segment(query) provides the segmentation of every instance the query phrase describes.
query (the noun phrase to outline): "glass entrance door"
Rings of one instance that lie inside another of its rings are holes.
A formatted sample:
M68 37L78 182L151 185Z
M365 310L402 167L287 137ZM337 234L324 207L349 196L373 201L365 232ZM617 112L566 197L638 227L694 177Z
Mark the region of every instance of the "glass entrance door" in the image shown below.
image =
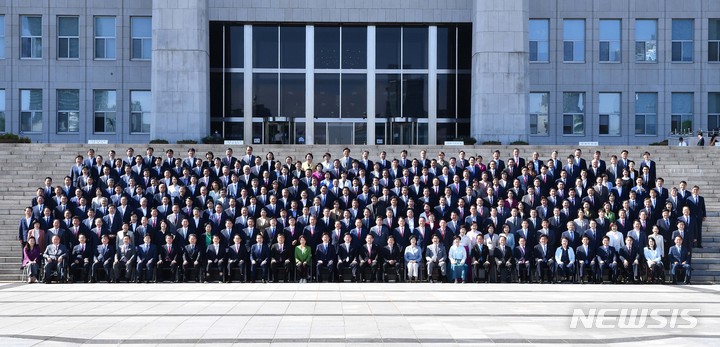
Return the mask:
M395 121L392 125L391 130L390 144L395 145L411 145L415 143L415 136L414 132L415 128L415 123L405 122L399 123Z

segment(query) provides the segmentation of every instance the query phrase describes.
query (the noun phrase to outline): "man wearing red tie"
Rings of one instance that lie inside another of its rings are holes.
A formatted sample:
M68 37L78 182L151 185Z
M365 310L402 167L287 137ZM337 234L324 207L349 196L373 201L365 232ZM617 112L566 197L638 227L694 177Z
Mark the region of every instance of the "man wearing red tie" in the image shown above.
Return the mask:
M178 266L181 256L180 248L173 245L174 239L173 234L167 234L165 237L166 244L160 248L160 256L157 265L157 281L160 282L165 280L165 269L170 270L171 277L170 278L174 283L178 283Z
M366 242L360 250L358 258L360 263L360 276L364 282L368 280L367 274L369 273L369 280L374 283L377 279L378 256L379 252L378 247L374 243L374 238L372 234L368 234L365 239Z

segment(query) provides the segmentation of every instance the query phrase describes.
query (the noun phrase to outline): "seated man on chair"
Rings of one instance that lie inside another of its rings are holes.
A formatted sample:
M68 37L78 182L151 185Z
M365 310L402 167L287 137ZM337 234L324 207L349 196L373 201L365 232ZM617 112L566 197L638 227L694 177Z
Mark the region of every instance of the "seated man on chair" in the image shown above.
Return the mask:
M94 257L94 252L91 248L91 246L86 243L86 238L84 234L80 234L78 237L79 244L74 247L72 253L72 261L70 265L70 282L75 283L75 277L74 275L77 270L80 270L80 282L86 282L92 266L91 258L92 260Z
M428 245L425 251L426 262L427 268L428 277L428 281L435 282L432 278L434 268L439 268L441 275L441 277L445 277L446 273L446 262L447 254L444 246L440 244L438 234L432 236L432 244Z
M165 237L166 244L160 247L159 258L157 262L157 282L162 282L163 280L164 269L169 269L171 273L171 281L176 283L178 280L178 265L182 256L182 253L179 247L174 245L174 239L173 234L167 234Z
M135 249L131 243L130 235L124 235L121 246L119 246L115 255L115 260L113 266L115 283L119 283L121 279L129 283L132 279L134 269L135 253ZM121 278L121 274L123 269L125 270L124 278Z
M156 246L151 242L152 240L150 234L145 234L143 240L145 242L137 247L137 262L136 269L138 278L136 282L141 282L144 274L145 283L149 283L153 276L153 272L155 269L155 265L158 254Z
M681 236L676 236L674 240L675 242L675 246L671 247L668 253L668 259L671 266L671 275L673 284L677 284L677 272L679 268L684 269L685 273L684 284L690 284L691 271L692 271L689 255L687 249L683 247L683 240Z
M44 253L45 265L45 270L44 283L50 283L51 274L56 271L61 282L64 279L65 267L64 259L68 257L66 246L60 243L60 236L54 235L52 239L52 244L47 246Z
M534 249L534 255L536 267L536 272L540 283L544 283L543 272L546 272L549 282L554 282L555 267L553 255L550 250L547 242L548 238L547 235L542 234L540 237L540 242Z
M232 282L232 270L235 268L239 269L241 276L245 273L245 267L247 256L247 251L240 235L236 234L233 238L233 243L228 249L228 259L227 266L228 282Z
M498 240L498 247L494 250L493 254L497 270L498 278L498 282L510 283L511 279L511 274L513 270L515 270L513 253L511 248L506 244L507 240L505 236L500 236Z
M609 245L610 241L610 237L606 235L602 240L602 245L598 249L596 253L597 267L597 282L602 284L603 278L603 270L608 269L610 273L611 280L614 284L617 279L617 275L618 271L617 266L617 254L615 248Z
M93 264L91 270L91 282L96 283L98 271L101 267L105 272L106 282L108 283L112 282L113 276L113 262L115 254L114 248L109 245L109 235L102 235L101 240L101 244L96 247Z
M269 258L269 250L267 245L263 241L263 235L259 233L255 236L256 244L252 245L250 253L250 269L251 281L254 282L258 279L258 272L263 283L267 283L267 278Z
M590 238L588 234L584 234L582 238L581 245L577 249L575 254L575 258L578 262L578 269L577 269L581 282L584 282L584 276L587 270L589 271L588 276L588 281L592 282L596 272L596 263L595 251L590 245Z
M339 244L337 247L337 254L338 260L337 267L339 276L344 276L344 269L350 269L352 276L351 280L361 281L357 275L358 264L356 247L353 243L352 235L348 232L343 236L344 242Z
M190 271L196 271L196 280L199 282L203 282L204 271L203 264L203 253L197 244L197 238L195 234L190 234L189 239L189 244L184 247L183 254L183 276L186 283L190 278Z
M206 264L205 273L205 283L210 276L212 270L217 270L221 281L225 282L226 277L225 270L225 264L226 252L225 245L221 244L220 235L217 234L212 236L212 243L206 247L205 254Z
M628 235L625 239L625 246L619 250L619 258L622 263L622 267L626 283L627 282L634 282L639 281L638 268L640 261L640 256L635 246L633 245L634 241L633 237Z
M285 243L285 235L282 233L277 233L277 243L273 244L270 251L271 263L271 267L273 278L273 282L278 283L278 274L282 271L285 284L289 281L290 273L292 266L291 259L294 255L291 250Z
M561 246L556 249L555 254L555 261L557 265L556 273L562 276L564 281L571 281L572 277L574 274L575 254L573 249L569 246L570 240L566 237L562 237L561 242Z
M377 279L377 270L379 262L379 249L380 247L374 244L374 237L372 233L367 233L365 240L365 244L360 248L358 257L360 265L359 267L360 271L360 276L364 282L365 280L364 275L369 268L370 271L370 280L374 283Z
M476 237L476 244L471 248L470 254L472 261L472 275L475 282L479 283L482 276L480 276L481 272L484 272L484 282L488 284L490 264L488 260L488 256L489 252L488 247L484 243L484 238L482 234L478 233Z
M387 240L387 245L383 247L380 251L382 260L383 258L383 278L386 283L388 281L385 277L391 270L395 277L395 281L399 283L400 277L400 273L403 269L402 262L404 256L403 255L399 246L395 242L395 237L392 235L388 235Z
M527 240L523 237L518 238L518 246L515 247L514 251L514 255L516 267L516 271L518 276L518 282L522 282L523 278L529 283L531 282L532 264L532 255L529 251L526 246Z

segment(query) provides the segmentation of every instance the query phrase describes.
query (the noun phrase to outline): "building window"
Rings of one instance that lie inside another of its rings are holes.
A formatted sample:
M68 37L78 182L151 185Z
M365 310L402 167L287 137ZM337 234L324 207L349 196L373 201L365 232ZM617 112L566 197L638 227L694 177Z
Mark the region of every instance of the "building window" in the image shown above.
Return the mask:
M20 98L21 96L20 104L21 108L20 117L20 133L33 132L42 132L43 128L43 111L42 113L43 105L43 93L41 89L25 89L20 91Z
M74 89L72 90L59 89L57 92L57 133L79 133L79 123L80 105L79 90Z
M672 62L693 62L693 20L689 19L672 19Z
M581 19L565 19L563 22L563 62L585 62L585 20Z
M610 135L617 136L621 135L621 93L599 93L599 135Z
M0 59L4 59L5 57L5 17L4 15L0 15ZM3 128L0 131L4 131Z
M95 59L112 60L116 59L116 30L115 17L104 17L95 17Z
M58 59L79 59L79 17L58 17Z
M621 62L621 20L609 19L601 19L599 23L599 34L600 38L599 43L599 60L602 62Z
M5 132L6 130L5 126L6 122L5 111L5 91L4 89L0 89L0 132Z
M21 58L28 59L42 59L42 16L20 16L21 28Z
M112 90L94 90L94 133L116 133L116 91Z
M657 135L657 93L636 93L635 98L635 135Z
M529 36L530 62L549 62L549 19L531 19L529 22Z
M671 133L691 133L693 130L693 93L671 93L671 109L672 113L671 118Z
M708 93L708 129L712 131L714 130L716 131L720 129L720 93Z
M152 104L151 91L130 91L130 97L131 101L130 108L130 130L131 134L145 134L150 133Z
M653 19L636 20L635 45L635 59L639 62L657 62L657 49L658 51L657 42L657 20Z
M565 92L563 95L563 135L584 135L585 102L585 93L577 92Z
M540 93L529 93L529 100L530 128L530 133L536 135L549 135L549 93L545 92Z
M708 47L708 61L713 62L720 62L720 19L709 19Z
M150 60L152 55L152 21L151 17L131 17L131 59L136 60Z

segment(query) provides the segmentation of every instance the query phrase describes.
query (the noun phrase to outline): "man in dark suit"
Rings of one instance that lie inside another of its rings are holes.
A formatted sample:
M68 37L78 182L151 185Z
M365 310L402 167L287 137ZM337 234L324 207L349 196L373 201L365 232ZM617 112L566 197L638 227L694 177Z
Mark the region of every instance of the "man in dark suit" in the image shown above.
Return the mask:
M548 237L541 234L539 243L534 249L533 255L535 259L536 269L536 273L538 278L541 283L545 283L544 282L543 272L546 272L548 280L552 283L554 280L554 271L555 267L554 260L554 254L550 248L547 243Z
M617 279L618 268L617 267L617 253L614 247L609 245L610 239L608 236L604 236L602 240L602 245L598 248L596 253L597 267L597 282L600 283L602 282L602 275L604 270L607 269L610 271L611 280L614 284Z
M315 250L316 266L316 271L317 281L320 282L322 277L320 275L322 270L325 269L328 273L328 281L331 282L333 281L333 277L335 265L336 255L335 248L329 243L330 239L330 235L326 232L322 234L321 240L322 242L316 246Z
M118 283L121 279L121 271L125 269L125 276L124 280L127 282L131 281L134 270L135 250L131 243L131 239L129 235L125 235L121 244L118 248L116 252L113 268L115 282Z
M95 283L97 280L97 275L98 269L102 268L105 272L106 282L112 282L113 276L113 262L115 254L115 249L109 245L109 237L106 235L102 235L101 244L96 247L93 264L91 270L91 282Z
M153 276L153 272L155 269L155 265L158 254L156 246L152 242L152 237L147 233L144 237L144 243L138 246L137 247L137 258L136 269L138 278L136 282L141 282L144 274L144 279L146 283L149 283Z
M245 265L247 257L247 250L245 246L242 242L242 237L238 234L233 235L233 244L228 247L227 256L228 254L227 271L227 275L228 282L232 282L232 268L239 268L241 277L245 274Z
M383 261L383 278L386 283L388 278L384 277L390 272L393 272L397 282L400 278L400 274L403 269L402 262L403 264L403 255L399 246L395 243L395 239L391 234L387 239L387 245L381 248L380 255Z
M74 247L71 255L70 276L70 282L75 283L75 278L74 274L78 269L80 272L80 282L86 282L91 270L92 262L94 255L94 251L91 245L87 244L85 235L80 234L79 238L79 244Z
M369 269L370 273L370 280L374 283L377 279L377 270L379 263L379 249L380 247L374 244L374 238L372 234L368 234L365 239L365 243L358 251L358 257L360 273L360 276L364 282L365 280L364 275Z
M523 278L528 283L531 283L532 263L532 252L528 249L527 244L525 237L521 236L518 239L518 244L513 251L513 255L515 259L515 264L519 282L523 282Z
M174 245L174 238L173 234L168 234L164 237L166 242L165 245L161 246L159 250L159 257L157 263L157 281L160 282L164 280L163 275L163 269L169 269L171 273L171 280L176 283L178 280L178 266L182 254L180 246Z
M358 263L357 258L357 247L353 242L353 238L350 233L346 233L343 237L344 242L339 244L336 249L338 260L337 267L339 276L343 276L343 269L349 268L351 270L352 276L351 280L360 280L357 276Z
M260 276L263 283L267 283L268 266L270 255L268 246L263 241L263 235L259 233L255 236L256 243L251 247L250 254L250 271L251 281L254 282L258 279L258 271Z
M672 234L671 239L674 240L679 236L683 239L682 245L687 251L690 258L692 255L692 247L691 243L694 238L693 232L688 228L686 223L682 220L678 220L676 225L677 229Z
M212 244L207 246L205 252L206 266L205 270L206 276L205 281L210 275L212 269L217 270L222 282L225 282L226 278L226 269L225 265L226 251L226 245L221 243L220 235L213 235L212 240Z
M596 271L596 265L597 263L595 258L596 254L596 247L593 246L590 241L591 236L587 233L582 236L582 244L576 249L575 258L578 263L578 273L581 283L584 283L584 276L587 272L589 282L593 281Z
M271 262L270 264L272 272L273 280L276 284L278 281L278 273L283 270L285 283L288 282L290 275L290 270L292 266L291 259L295 256L291 252L292 248L287 247L284 233L278 233L277 238L277 243L273 244L270 251Z
M392 235L395 239L397 246L403 249L409 245L409 240L412 233L409 227L408 227L404 218L398 218L398 227L393 230Z
M633 283L639 280L639 276L638 272L640 260L640 257L638 252L638 248L633 245L634 239L630 236L625 237L625 246L620 249L619 254L619 258L622 263L622 268L624 273L625 281Z
M668 260L670 264L672 280L673 284L677 284L677 272L679 268L682 268L685 272L684 284L690 284L690 279L692 270L690 257L686 247L683 246L683 239L679 236L674 238L675 246L671 247L668 253Z
M685 200L685 206L689 207L690 213L694 218L696 225L694 230L695 244L698 248L702 248L702 226L703 222L706 218L706 209L704 197L699 195L699 187L695 185L692 189L692 195ZM690 244L689 246L691 247L694 245Z
M203 252L197 244L197 238L195 234L191 234L189 238L189 244L184 248L183 253L183 277L185 281L188 281L190 272L192 270L196 271L196 280L199 282L203 282L204 273L203 262Z
M499 242L498 247L494 250L493 255L497 269L498 279L499 282L509 283L511 279L511 272L516 270L514 262L514 257L513 250L506 244L506 240L505 236L499 236Z

